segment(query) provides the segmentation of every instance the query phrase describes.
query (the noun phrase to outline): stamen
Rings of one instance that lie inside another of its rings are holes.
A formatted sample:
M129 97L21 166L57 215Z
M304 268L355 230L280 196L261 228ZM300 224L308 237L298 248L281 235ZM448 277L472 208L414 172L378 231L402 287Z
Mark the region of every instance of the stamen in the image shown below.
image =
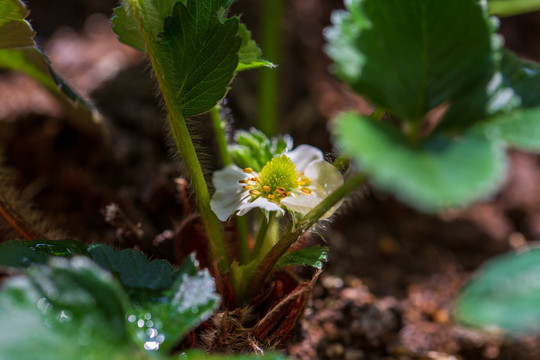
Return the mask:
M251 190L253 189L253 186L246 185L241 187L244 189Z
M254 178L251 178L248 180L252 181L259 182L259 179L256 177L252 177Z
M302 176L306 173L303 172L298 172L298 176Z
M272 189L268 186L263 186L263 191L267 193L269 193L271 190Z
M313 194L312 193L312 191L308 188L301 188L301 190L304 194L309 195Z
M276 191L280 193L285 193L286 191L286 189L282 187L277 187Z
M250 194L255 196L260 195L260 192L256 190L252 190L251 189Z
M275 197L275 195L271 194L269 194L268 197L270 199L274 199Z
M249 182L249 180L239 180L239 183L244 184L248 184Z
M245 168L243 169L244 173L253 173L253 169L249 168Z

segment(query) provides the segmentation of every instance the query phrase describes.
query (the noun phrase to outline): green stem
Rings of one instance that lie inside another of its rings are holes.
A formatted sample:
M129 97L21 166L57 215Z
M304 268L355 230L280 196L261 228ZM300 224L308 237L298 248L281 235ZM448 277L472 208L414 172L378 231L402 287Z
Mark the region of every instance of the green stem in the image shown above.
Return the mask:
M488 2L489 14L505 17L503 16L511 16L534 11L540 10L540 0L492 0Z
M247 264L250 259L250 252L248 244L248 229L245 217L237 216L235 218L236 226L238 234L238 241L240 252L240 258L241 264Z
M224 167L228 165L232 164L232 160L228 150L228 145L226 136L222 120L220 116L219 105L217 105L210 110L210 114L215 134L222 163Z
M274 212L271 212L269 216L268 221L266 221L266 219L263 215L257 236L253 251L251 257L251 259L256 259L259 257L261 250L263 247L264 243L270 223L274 220L275 216Z
M164 101L165 106L169 114L168 121L172 136L179 153L187 167L192 186L194 191L201 216L208 240L211 254L214 261L219 261L219 266L222 271L228 271L228 265L224 237L221 224L216 216L210 208L210 198L209 193L202 169L183 114L175 97L175 92L165 80L163 65L158 60L151 42L150 42L140 15L137 1L129 0L132 6L133 12L138 24L140 32L146 45L146 51L149 58Z
M275 69L264 68L260 70L259 90L258 92L259 98L258 102L259 114L259 129L264 132L267 136L274 136L277 130L276 126L278 114L278 83L279 71ZM262 15L262 28L261 47L264 58L274 63L278 63L280 56L280 41L281 37L280 30L280 25L282 22L283 0L264 0Z
M301 234L310 228L330 209L351 192L366 182L368 178L366 174L360 173L348 179L344 184L322 201L306 215L302 219L299 223L296 228L284 235L277 244L273 246L267 254L255 273L251 281L252 285L251 287L252 295L259 291L261 287L265 282L267 277L276 263L286 252L294 242L298 239Z
M380 121L385 114L386 114L386 110L383 108L379 106L375 108L369 118L376 121Z

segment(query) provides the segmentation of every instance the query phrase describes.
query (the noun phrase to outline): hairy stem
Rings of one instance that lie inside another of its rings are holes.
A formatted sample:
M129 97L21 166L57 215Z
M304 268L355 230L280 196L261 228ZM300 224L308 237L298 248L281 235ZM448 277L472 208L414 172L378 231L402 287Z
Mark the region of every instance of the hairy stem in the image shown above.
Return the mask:
M165 80L163 64L158 60L154 47L148 36L139 11L138 1L133 0L129 0L132 6L134 15L136 19L141 33L146 46L146 51L149 58L164 101L165 106L169 114L168 121L172 136L178 151L184 162L187 168L193 189L196 197L197 203L206 232L213 261L219 261L219 266L222 271L228 271L228 264L223 232L221 224L216 216L210 208L210 196L201 166L184 117L181 109L175 96L175 92Z
M261 250L263 247L270 223L274 220L275 216L275 215L272 211L267 222L263 215L259 228L258 232L253 251L251 257L252 259L256 259L259 257Z
M262 68L260 72L259 89L258 93L259 97L258 105L259 111L259 129L270 137L275 135L277 130L276 126L278 114L278 83L279 71L275 69ZM261 48L265 59L277 64L280 56L280 28L283 5L283 0L264 0L262 15L262 29Z
M300 236L303 233L310 228L331 208L351 192L366 182L368 178L365 174L360 173L355 175L350 178L340 187L321 202L300 220L296 228L284 235L277 244L272 247L265 257L252 279L252 284L251 289L255 294L265 282L272 269L277 262L286 252L290 247Z
M228 150L228 145L226 136L222 120L220 116L220 112L219 105L217 105L210 110L211 118L218 147L223 167L232 164L232 160Z

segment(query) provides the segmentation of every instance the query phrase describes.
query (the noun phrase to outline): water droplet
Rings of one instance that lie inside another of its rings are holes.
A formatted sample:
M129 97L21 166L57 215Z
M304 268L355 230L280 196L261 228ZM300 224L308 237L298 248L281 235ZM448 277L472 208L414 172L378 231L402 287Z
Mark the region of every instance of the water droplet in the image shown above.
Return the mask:
M143 319L139 319L137 322L137 326L140 328L141 328L145 325L145 321Z
M128 316L128 321L132 323L136 321L137 319L138 318L134 315L132 314Z
M147 322L146 320L146 326L150 328L151 328L155 325L154 324L152 320L148 320Z
M147 336L151 339L157 336L158 335L158 331L154 328L148 328L146 332Z
M191 311L193 314L197 314L199 311L198 307L194 306L192 308L191 306Z
M57 320L60 322L68 321L72 319L72 315L64 310L62 310L57 316Z
M181 353L178 358L181 360L186 360L188 359L188 355L185 353Z
M144 343L144 348L145 350L154 351L159 349L160 343L156 341L148 341Z
M156 341L160 343L163 343L165 340L165 336L164 334L160 334L156 336Z
M152 317L150 313L146 313L145 312L144 317L146 320L150 320Z

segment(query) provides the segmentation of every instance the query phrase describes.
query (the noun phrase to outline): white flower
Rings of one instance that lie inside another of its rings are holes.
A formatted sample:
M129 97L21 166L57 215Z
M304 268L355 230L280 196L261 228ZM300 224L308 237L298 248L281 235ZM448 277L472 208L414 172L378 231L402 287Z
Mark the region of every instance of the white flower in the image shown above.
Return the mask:
M249 168L241 169L234 165L230 165L221 170L216 171L213 176L213 181L216 191L213 196L210 204L212 209L221 221L225 221L234 213L240 216L245 214L253 208L259 208L269 211L277 211L284 215L284 208L301 213L306 214L343 183L342 175L334 166L324 160L323 153L317 148L307 145L301 145L294 150L274 158L264 166L258 174ZM340 203L327 212L322 218L328 218L339 207Z

